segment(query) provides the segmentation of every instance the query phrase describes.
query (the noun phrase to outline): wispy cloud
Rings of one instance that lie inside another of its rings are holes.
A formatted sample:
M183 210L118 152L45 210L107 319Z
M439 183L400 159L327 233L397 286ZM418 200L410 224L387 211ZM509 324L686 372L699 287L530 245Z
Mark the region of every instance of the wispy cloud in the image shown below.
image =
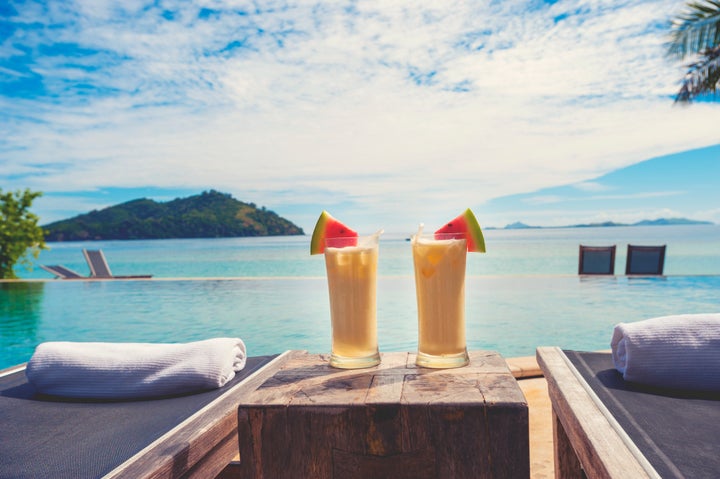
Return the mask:
M565 196L555 195L534 195L529 197L522 200L524 203L534 205L546 205L565 202L569 198Z
M609 200L632 200L654 198L662 198L681 195L687 193L683 191L660 191L656 192L645 192L617 194L593 195L583 195L582 197L574 196L552 195L535 195L522 199L524 203L537 205L548 204L561 203L580 200L584 202L603 202Z
M716 105L698 104L690 108L673 108L672 99L681 70L663 56L668 19L681 6L677 0L606 2L573 1L550 3L535 1L476 2L376 2L123 1L88 0L61 2L10 2L6 33L0 39L0 181L7 187L28 186L52 193L141 186L171 189L216 188L280 211L306 204L309 212L298 219L305 227L316 218L315 208L337 205L377 221L408 217L410 221L442 222L449 213L499 196L589 180L609 171L655 156L717 143Z
M586 198L591 201L618 200L629 200L653 198L661 198L681 195L687 192L683 191L663 191L659 192L652 192L634 193L611 195L596 195Z
M597 192L606 191L611 188L607 185L594 181L584 181L570 186L581 191L588 192Z

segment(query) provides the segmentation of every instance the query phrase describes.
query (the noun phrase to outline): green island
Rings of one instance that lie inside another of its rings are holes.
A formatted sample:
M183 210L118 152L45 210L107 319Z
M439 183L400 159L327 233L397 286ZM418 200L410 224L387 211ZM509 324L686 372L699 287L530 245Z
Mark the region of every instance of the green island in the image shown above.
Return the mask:
M253 203L242 202L225 193L212 190L196 195L165 202L158 202L146 198L138 199L52 223L43 226L46 242L101 240L170 239L183 238L209 238L296 235L305 235L301 228L264 207L259 208Z

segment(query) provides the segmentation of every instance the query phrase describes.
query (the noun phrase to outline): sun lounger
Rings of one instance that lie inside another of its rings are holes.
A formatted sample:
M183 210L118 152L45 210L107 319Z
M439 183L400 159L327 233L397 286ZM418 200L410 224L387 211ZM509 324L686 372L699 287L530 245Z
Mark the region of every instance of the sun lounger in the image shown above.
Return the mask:
M57 279L80 279L85 277L74 271L64 266L60 265L40 265L43 269L47 271L56 276Z
M91 272L91 277L98 278L112 278L113 276L111 272L102 250L90 250L84 249L82 250Z
M641 246L629 244L627 248L626 267L626 275L661 275L663 274L666 245L656 246Z
M238 453L237 405L245 395L274 374L287 358L286 353L280 355L248 358L246 366L234 379L222 388L202 393L151 400L115 402L101 401L61 401L38 397L26 379L23 365L0 372L0 415L3 419L0 429L1 458L0 463L0 478L34 478L123 477L141 478L154 477L217 477Z
M149 278L153 275L134 275L114 276L111 271L107 261L102 250L93 250L83 249L82 251L90 269L91 275L89 277L99 279L121 279L144 278Z
M579 252L578 275L614 275L616 245L608 246L591 246L579 245Z
M673 478L678 477L715 478L720 470L720 434L716 431L720 421L720 394L658 389L634 385L625 381L614 367L610 353L597 353L566 351L555 348L538 348L537 359L546 377L553 411L556 477L627 478Z
M113 275L102 250L91 250L83 249L82 251L90 269L90 277L83 276L76 272L62 265L40 265L40 267L54 275L58 279L138 279L151 278L153 275Z

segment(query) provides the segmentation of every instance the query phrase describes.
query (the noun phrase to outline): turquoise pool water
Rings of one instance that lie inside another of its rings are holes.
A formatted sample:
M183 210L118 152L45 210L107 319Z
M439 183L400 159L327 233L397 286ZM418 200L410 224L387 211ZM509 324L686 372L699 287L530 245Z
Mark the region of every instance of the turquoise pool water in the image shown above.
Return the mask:
M240 336L246 341L250 355L267 354L293 348L325 353L330 347L329 311L323 257L308 255L308 237L57 244L39 260L46 264L61 263L87 275L80 248L103 248L115 274L155 274L151 281L28 281L0 283L0 369L28 360L37 344L49 340L186 342L215 336ZM539 344L579 349L608 349L613 324L669 314L720 312L720 227L701 227L599 228L571 230L487 231L488 255L469 254L466 298L468 347L475 349L493 349L506 356L532 355ZM401 235L381 242L378 311L379 344L382 350L415 350L417 334L415 296L409 245ZM650 278L607 277L583 278L577 276L577 244L612 244L611 233L619 249L615 272L624 272L624 243L667 244L666 277ZM42 269L25 277L50 278Z

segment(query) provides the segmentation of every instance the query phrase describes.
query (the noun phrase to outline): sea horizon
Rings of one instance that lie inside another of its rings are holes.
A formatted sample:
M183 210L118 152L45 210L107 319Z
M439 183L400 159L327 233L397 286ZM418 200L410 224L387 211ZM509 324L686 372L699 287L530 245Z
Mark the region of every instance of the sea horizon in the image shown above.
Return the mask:
M60 264L88 276L89 271L81 249L102 249L114 275L135 275L150 274L155 278L252 277L267 276L312 277L325 276L324 263L321 256L310 256L310 234L286 236L257 236L251 237L53 242L48 245L50 249L41 251L31 271L21 268L16 269L20 279L52 279L53 275L39 268L41 264ZM668 245L664 274L720 274L720 226L713 224L682 225L563 227L484 229L488 253L469 253L468 275L541 274L575 274L577 270L578 245L617 245L616 267L619 271L625 258L626 245ZM379 275L412 274L412 265L407 242L414 232L386 232L380 238Z
M103 249L114 275L153 274L152 280L59 281L38 267L23 279L0 282L0 368L27 361L38 344L45 341L184 342L218 336L242 337L251 355L272 354L289 349L329 352L330 324L324 256L310 256L308 236L189 240L154 240L59 243L41 254L38 264L63 264L86 276L89 272L80 249ZM497 230L486 231L487 254L469 253L467 261L466 302L468 348L496 350L506 357L533 355L537 346L556 345L570 349L607 349L613 325L669 314L719 312L720 300L715 292L720 288L720 225L608 228ZM412 260L406 234L387 234L381 238L378 271L378 332L381 351L414 350L418 336ZM667 245L664 276L634 278L623 275L626 244ZM577 275L579 244L617 245L616 276L590 278Z

